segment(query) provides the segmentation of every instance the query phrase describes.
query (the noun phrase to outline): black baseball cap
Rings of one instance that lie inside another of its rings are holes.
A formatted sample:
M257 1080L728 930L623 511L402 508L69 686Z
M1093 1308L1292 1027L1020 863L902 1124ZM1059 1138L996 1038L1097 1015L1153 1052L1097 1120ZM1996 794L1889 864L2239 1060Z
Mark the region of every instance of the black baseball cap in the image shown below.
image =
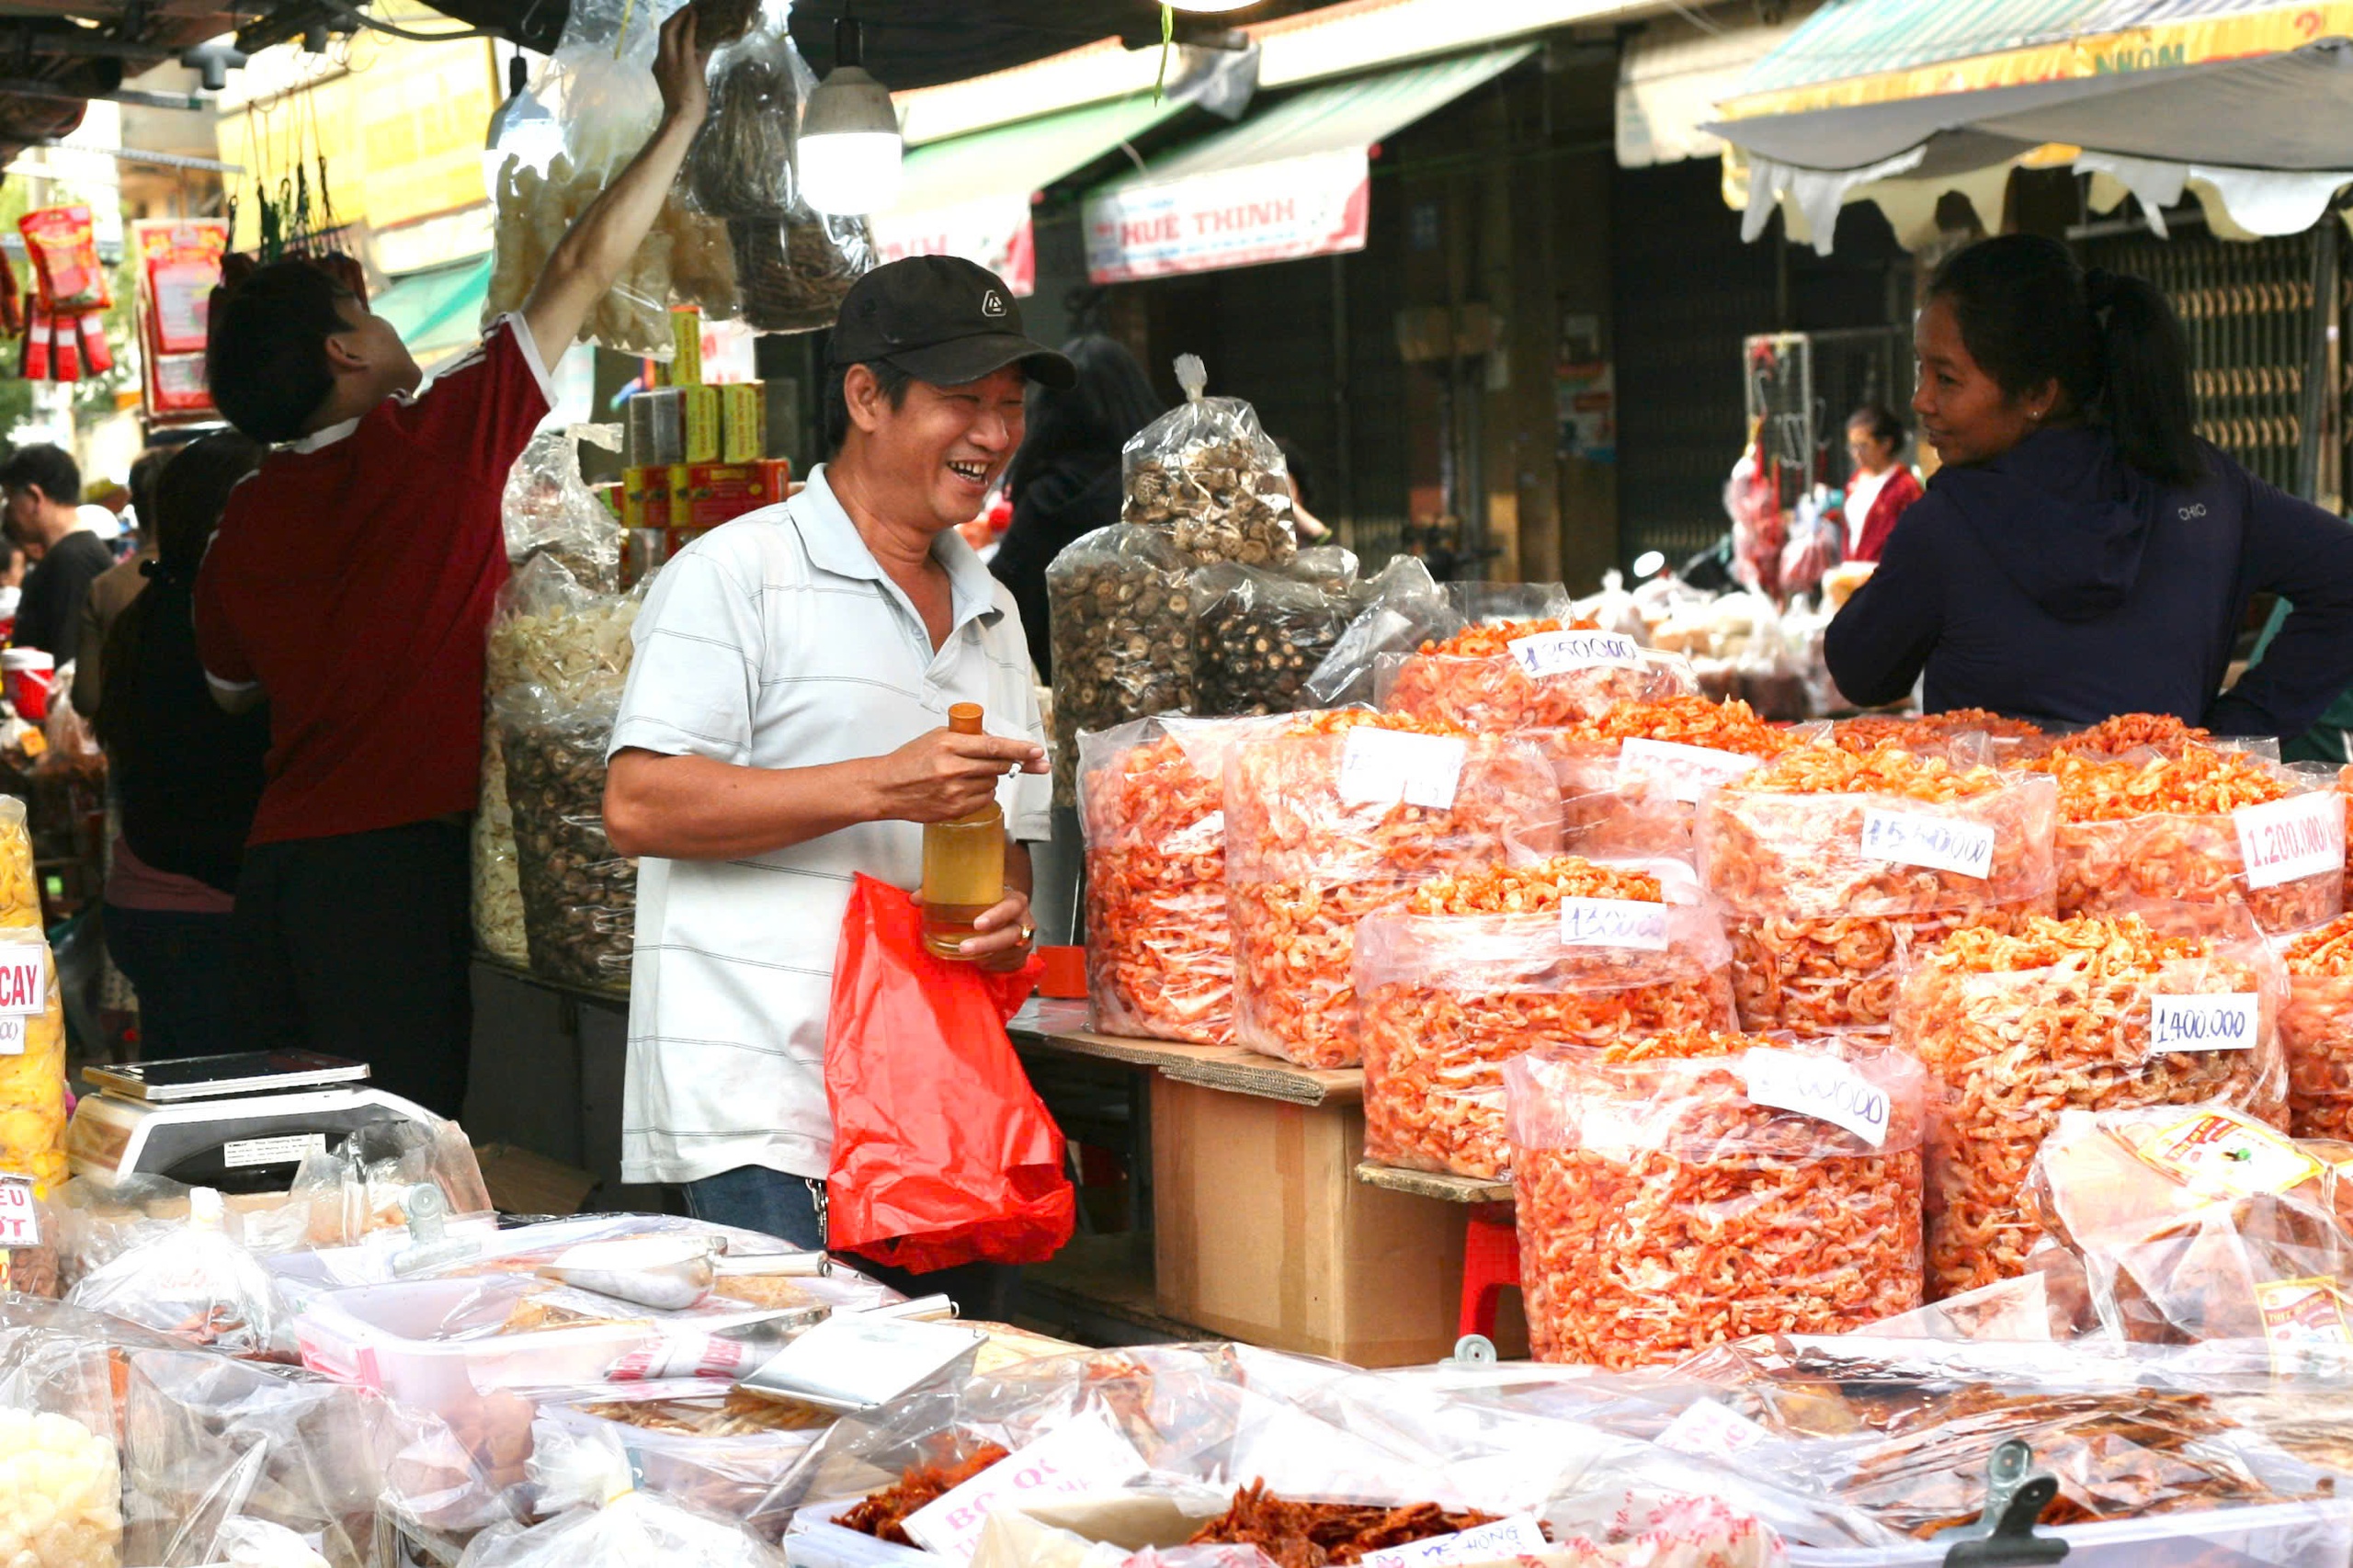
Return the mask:
M995 274L964 258L940 256L910 256L876 267L860 278L845 297L829 344L828 359L836 366L883 361L924 382L946 386L967 384L1017 362L1030 380L1061 391L1075 384L1075 368L1066 357L1023 335L1020 311L1010 290Z

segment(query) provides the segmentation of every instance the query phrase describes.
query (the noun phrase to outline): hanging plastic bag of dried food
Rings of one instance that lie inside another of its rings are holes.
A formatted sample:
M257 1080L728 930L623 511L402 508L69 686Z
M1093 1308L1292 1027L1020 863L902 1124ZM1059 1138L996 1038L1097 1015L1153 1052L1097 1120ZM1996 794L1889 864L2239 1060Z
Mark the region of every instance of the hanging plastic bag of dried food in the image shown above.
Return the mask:
M1175 369L1187 400L1140 431L1123 449L1124 522L1170 532L1179 551L1195 566L1231 562L1247 565L1282 565L1296 553L1290 477L1279 448L1265 434L1251 405L1238 399L1205 397L1206 369L1197 356L1181 355Z
M509 562L518 567L540 553L556 557L581 585L610 593L619 587L620 527L613 514L589 489L581 470L580 441L590 441L610 453L621 450L621 431L619 424L594 424L544 430L534 436L510 471L503 494L502 512Z
M733 220L727 225L739 287L743 319L756 330L793 334L832 327L850 286L877 264L873 238L863 217L816 214L803 205L785 219Z
M807 211L798 200L795 167L797 129L801 111L816 80L798 52L788 32L790 4L773 0L761 7L747 33L713 52L708 73L710 110L689 153L683 178L689 201L697 211L722 220L784 220Z

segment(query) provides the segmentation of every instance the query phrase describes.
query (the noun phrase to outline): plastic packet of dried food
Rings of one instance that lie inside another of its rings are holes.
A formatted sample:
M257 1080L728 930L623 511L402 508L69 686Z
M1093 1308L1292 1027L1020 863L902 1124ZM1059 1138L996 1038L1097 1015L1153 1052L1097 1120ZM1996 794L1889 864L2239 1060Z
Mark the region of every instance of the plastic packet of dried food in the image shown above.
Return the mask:
M1462 629L1464 621L1441 586L1432 579L1425 563L1417 557L1399 556L1357 589L1358 606L1352 619L1302 688L1313 705L1326 708L1373 702L1377 664L1381 655L1408 653L1425 642L1451 635Z
M1356 552L1336 543L1302 549L1283 569L1287 575L1299 581L1312 584L1335 596L1346 594L1358 587L1360 562Z
M1190 570L1164 530L1115 525L1086 534L1058 553L1045 573L1052 653L1054 799L1057 805L1075 806L1079 733L1106 730L1158 713L1189 711L1193 699Z
M1758 1334L1838 1333L1914 1308L1922 1302L1920 1207L1925 1135L1924 1074L1906 1054L1848 1042L1779 1045L1759 1037L1695 1031L1520 1056L1505 1066L1508 1124L1531 1343L1539 1358L1621 1368L1666 1362L1695 1350Z
M35 879L33 848L23 798L0 794L0 927L44 927L39 884Z
M501 731L531 970L545 980L608 990L626 983L633 954L637 863L615 852L604 826L605 747L620 704L618 692L601 692L579 701L536 685L500 691L494 699L494 718Z
M66 1179L68 1169L63 1146L66 1119L67 1035L63 1003L55 960L39 926L0 926L0 1040L12 1036L13 1051L0 1050L0 1175L29 1177L40 1188L53 1188Z
M1335 645L1352 615L1348 598L1290 573L1226 563L1199 569L1192 578L1194 712L1206 718L1288 712L1313 703L1302 692L1307 679Z
M1234 944L1237 1031L1240 1043L1307 1067L1347 1067L1359 1060L1353 971L1353 932L1361 916L1403 899L1416 882L1503 861L1508 835L1532 848L1557 847L1557 791L1549 767L1533 747L1506 735L1468 734L1392 716L1347 710L1299 719L1283 731L1245 741L1229 757L1225 782L1226 876Z
M1744 1027L1813 1032L1888 1026L1904 961L1965 926L2007 922L2052 910L2055 791L2048 780L1881 747L1860 756L1826 744L1805 744L1708 790L1699 803L1694 831L1705 886L1724 905Z
M710 108L690 149L682 178L692 206L700 212L721 220L785 219L802 211L795 169L800 113L817 81L790 37L790 0L773 0L759 7L747 31L712 51L707 73Z
M1937 1100L1928 1204L1928 1293L1938 1299L2022 1273L2038 1231L2022 1196L2032 1155L2064 1111L2212 1103L2246 1110L2266 1122L2284 1123L2286 1075L2276 1027L2285 983L2276 956L2257 938L2228 943L2200 936L2161 936L2136 916L2087 916L2063 920L2032 917L2007 931L1987 926L1955 933L1905 976L1896 1011L1895 1039L1930 1071Z
M1155 528L1168 535L1180 555L1192 566L1231 562L1247 565L1283 565L1298 550L1291 517L1291 487L1282 451L1264 432L1251 405L1238 399L1205 397L1206 369L1198 356L1179 355L1175 370L1186 400L1131 437L1122 451L1123 524Z
M292 1313L274 1278L257 1257L226 1234L221 1194L208 1188L196 1188L188 1221L139 1237L119 1256L85 1276L65 1297L69 1305L115 1315L187 1345L252 1359L293 1360Z
M541 553L524 562L502 589L491 621L486 663L486 689L494 703L503 693L533 685L563 700L582 703L620 695L633 654L632 629L651 578L625 593L602 592L585 583L555 554Z
M1568 621L1574 618L1574 602L1563 585L1556 583L1508 583L1480 581L1449 581L1443 585L1448 601L1467 626L1503 626L1513 622L1543 619Z
M657 1562L671 1568L785 1568L787 1559L778 1548L763 1540L743 1524L652 1492L633 1490L600 1506L574 1508L530 1528L505 1527L486 1531L467 1549L465 1568L639 1568Z
M485 724L477 807L471 832L470 897L472 927L477 944L491 957L518 966L528 963L528 942L525 931L511 812L506 798L503 746L495 724Z
M588 487L580 467L580 443L587 440L612 453L620 450L621 428L618 424L590 424L542 431L532 437L510 471L502 497L502 515L509 562L518 568L541 552L556 557L580 585L608 594L619 589L620 524Z
M418 1185L430 1184L441 1191L450 1216L488 1215L494 1211L471 1143L458 1123L436 1119L427 1124L404 1119L361 1127L328 1148L318 1148L304 1156L289 1187L293 1204L308 1216L307 1244L313 1247L352 1246L374 1231L405 1227L408 1197Z
M2353 1139L2353 915L2313 928L2276 938L2289 989L2279 1015L2279 1032L2289 1071L2290 1131L2298 1138Z
M803 205L781 218L733 218L725 223L743 320L761 332L801 333L831 327L850 288L880 261L871 233L865 217L817 213Z
M1080 823L1086 844L1086 904L1091 1027L1100 1032L1216 1044L1233 1043L1233 954L1224 876L1223 766L1231 746L1282 720L1201 720L1165 714L1079 737Z
M1381 654L1375 660L1375 688L1380 707L1415 718L1483 732L1567 727L1600 719L1620 703L1654 701L1699 689L1688 660L1645 648L1631 637L1546 619L1472 622L1459 632L1404 654Z
M1687 869L1607 864L1563 857L1533 867L1438 879L1420 885L1404 906L1367 915L1355 931L1355 980L1364 1069L1367 1160L1493 1180L1509 1176L1503 1065L1517 1055L1564 1046L1599 1047L1623 1037L1734 1028L1727 943L1715 910L1700 902Z
M2330 1161L2270 1126L2227 1106L2200 1105L2063 1112L2034 1156L2024 1196L2044 1235L2080 1260L2103 1328L2119 1338L2154 1343L2232 1339L2268 1341L2291 1367L2312 1341L2353 1350L2353 1325L2344 1314L2353 1290L2353 1238L2339 1218L2336 1188L2343 1176Z
M762 1503L831 1426L832 1413L734 1392L724 1383L676 1392L658 1399L581 1398L542 1403L533 1424L533 1451L529 1465L538 1512L547 1514L601 1502L608 1493L585 1491L581 1481L617 1472L642 1488L720 1516L738 1519L760 1540L777 1540L790 1515L784 1510L763 1511Z

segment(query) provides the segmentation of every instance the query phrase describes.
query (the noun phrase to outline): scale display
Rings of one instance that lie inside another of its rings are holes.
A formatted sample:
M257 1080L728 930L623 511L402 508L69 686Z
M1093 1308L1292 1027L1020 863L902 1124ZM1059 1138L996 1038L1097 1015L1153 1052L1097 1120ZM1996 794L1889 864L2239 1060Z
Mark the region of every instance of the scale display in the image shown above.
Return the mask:
M370 1075L368 1063L301 1051L244 1052L218 1056L85 1067L84 1080L105 1093L146 1103L163 1103L293 1090L362 1081Z

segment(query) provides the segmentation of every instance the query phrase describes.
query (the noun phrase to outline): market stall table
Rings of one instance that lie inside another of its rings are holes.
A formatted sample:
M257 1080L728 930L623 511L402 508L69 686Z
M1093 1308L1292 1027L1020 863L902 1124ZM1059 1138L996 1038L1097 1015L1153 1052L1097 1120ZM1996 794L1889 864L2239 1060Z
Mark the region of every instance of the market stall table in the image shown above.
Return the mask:
M1017 1050L1031 1063L1089 1058L1147 1073L1153 1233L1151 1304L1157 1317L1259 1345L1380 1366L1426 1362L1447 1356L1455 1341L1467 1210L1429 1200L1433 1191L1358 1179L1364 1129L1361 1070L1308 1070L1245 1050L1113 1038L1087 1031L1084 1003L1039 999L1027 1006L1009 1027ZM1054 1265L1032 1272L1051 1283Z

